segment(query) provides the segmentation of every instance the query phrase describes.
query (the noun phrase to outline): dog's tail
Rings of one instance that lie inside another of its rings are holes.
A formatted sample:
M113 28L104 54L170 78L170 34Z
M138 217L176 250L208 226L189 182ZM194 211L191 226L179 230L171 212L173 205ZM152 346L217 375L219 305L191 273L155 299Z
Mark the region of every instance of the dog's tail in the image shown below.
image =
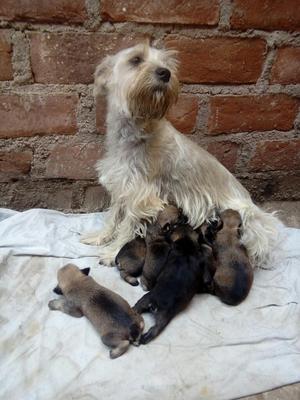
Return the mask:
M254 204L248 205L243 207L237 208L241 215L243 223L242 234L241 240L247 249L251 261L253 266L265 268L272 268L272 257L274 249L279 245L279 230L282 224L277 218L274 213L268 213L262 210Z

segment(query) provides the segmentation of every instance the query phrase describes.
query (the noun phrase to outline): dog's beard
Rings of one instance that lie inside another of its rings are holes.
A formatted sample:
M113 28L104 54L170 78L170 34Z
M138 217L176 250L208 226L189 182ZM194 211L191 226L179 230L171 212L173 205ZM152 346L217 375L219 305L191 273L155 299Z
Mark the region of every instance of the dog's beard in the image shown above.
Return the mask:
M133 118L137 119L146 120L161 119L166 113L171 105L173 105L176 101L178 96L179 84L176 78L171 78L170 82L166 85L158 84L152 80L142 79L138 80L128 93L128 108Z

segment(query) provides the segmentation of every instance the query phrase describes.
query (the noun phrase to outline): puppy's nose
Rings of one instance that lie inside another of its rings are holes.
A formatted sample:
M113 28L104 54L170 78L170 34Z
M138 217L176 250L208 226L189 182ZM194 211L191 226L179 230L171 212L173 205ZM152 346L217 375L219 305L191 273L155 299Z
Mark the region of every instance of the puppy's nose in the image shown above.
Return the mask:
M169 82L171 74L171 73L168 69L159 67L161 68L157 68L155 72L157 76L159 79L160 80L166 83Z

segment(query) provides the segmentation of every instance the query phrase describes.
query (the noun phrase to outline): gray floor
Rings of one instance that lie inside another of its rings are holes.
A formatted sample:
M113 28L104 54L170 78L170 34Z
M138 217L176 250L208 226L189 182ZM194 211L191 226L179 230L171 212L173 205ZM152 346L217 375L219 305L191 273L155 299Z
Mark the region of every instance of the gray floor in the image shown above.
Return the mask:
M262 205L263 208L269 211L278 211L278 216L287 226L291 227L300 228L300 201L295 202L267 202ZM243 400L300 400L300 382L295 384L283 387L267 392L243 398Z

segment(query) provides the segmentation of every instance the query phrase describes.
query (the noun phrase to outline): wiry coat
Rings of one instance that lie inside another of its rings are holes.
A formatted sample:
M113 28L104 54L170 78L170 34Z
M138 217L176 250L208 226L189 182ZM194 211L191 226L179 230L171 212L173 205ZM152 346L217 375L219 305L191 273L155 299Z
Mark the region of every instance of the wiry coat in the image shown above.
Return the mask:
M122 51L114 56L106 58L95 71L95 93L106 95L108 104L106 146L105 154L98 164L99 181L111 194L111 205L106 226L102 231L83 240L84 243L101 245L100 256L103 263L110 264L121 247L134 237L136 233L145 232L144 220L152 220L163 207L164 202L174 201L177 206L182 208L191 225L196 228L213 215L216 209L222 211L229 208L238 210L242 217L244 229L242 240L247 249L253 265L261 265L267 261L276 240L277 228L277 221L275 217L260 210L252 201L248 192L225 167L206 151L177 131L164 117L166 111L175 101L178 93L177 64L173 52L152 48L144 44ZM166 67L171 73L169 83L162 84L156 79L155 72L156 67ZM135 60L143 60L135 66Z

